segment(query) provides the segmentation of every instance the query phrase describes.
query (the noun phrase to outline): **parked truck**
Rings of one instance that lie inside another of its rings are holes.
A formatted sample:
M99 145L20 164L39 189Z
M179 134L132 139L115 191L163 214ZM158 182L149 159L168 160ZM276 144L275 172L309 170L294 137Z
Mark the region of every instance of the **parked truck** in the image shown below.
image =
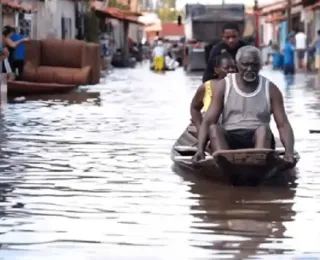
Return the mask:
M210 51L212 46L221 40L222 29L224 24L228 22L235 22L238 24L240 31L240 35L242 36L245 24L245 8L244 4L233 4L213 5L191 4L186 4L184 12L184 25L186 41L185 40L184 57L184 62L183 60L184 67L187 71L200 70L205 70Z

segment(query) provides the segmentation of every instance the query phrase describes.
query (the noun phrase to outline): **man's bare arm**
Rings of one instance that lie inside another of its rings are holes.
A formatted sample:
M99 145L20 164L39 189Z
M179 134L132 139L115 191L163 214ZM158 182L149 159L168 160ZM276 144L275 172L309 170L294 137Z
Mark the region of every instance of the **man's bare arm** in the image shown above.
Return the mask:
M280 91L277 86L276 86L272 83L270 83L270 88L271 106L274 117L279 133L280 139L282 143L285 148L285 152L288 154L293 155L294 153L294 134L290 123L288 119L285 111L283 97Z
M224 101L225 83L225 79L218 81L215 86L212 97L210 106L205 114L201 124L200 129L198 135L198 151L200 152L204 152L205 147L208 134L209 130L209 127L213 124L217 124L220 116L223 110Z
M2 61L9 57L9 52L7 48L5 46L0 54L0 61Z

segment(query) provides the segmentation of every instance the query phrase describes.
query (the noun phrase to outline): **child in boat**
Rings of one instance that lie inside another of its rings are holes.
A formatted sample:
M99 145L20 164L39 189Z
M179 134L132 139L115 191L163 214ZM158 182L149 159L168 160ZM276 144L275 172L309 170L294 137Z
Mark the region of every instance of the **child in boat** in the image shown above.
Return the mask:
M214 70L219 79L215 80L211 80L207 81L201 85L197 90L192 100L190 109L191 115L191 121L195 126L198 133L202 120L202 112L206 112L211 102L213 88L216 81L223 79L228 73L232 73L236 71L235 63L231 55L226 52L224 52L215 58L214 63Z

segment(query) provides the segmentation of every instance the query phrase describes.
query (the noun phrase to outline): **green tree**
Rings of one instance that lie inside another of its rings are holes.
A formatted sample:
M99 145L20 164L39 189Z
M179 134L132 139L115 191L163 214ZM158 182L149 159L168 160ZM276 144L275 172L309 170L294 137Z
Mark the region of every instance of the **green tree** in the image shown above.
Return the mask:
M108 4L108 7L113 7L118 8L124 10L129 10L130 8L129 2L128 1L128 5L124 5L118 2L118 0L110 0Z
M177 21L178 16L182 14L182 12L174 9L168 8L159 8L157 11L158 16L160 20L164 22L167 21Z
M166 8L170 9L171 8L175 9L176 7L176 0L159 0L160 2L160 7L162 8Z
M93 42L97 43L99 40L99 19L94 11L91 9L86 13L84 19L85 27L84 34L85 40L89 42Z

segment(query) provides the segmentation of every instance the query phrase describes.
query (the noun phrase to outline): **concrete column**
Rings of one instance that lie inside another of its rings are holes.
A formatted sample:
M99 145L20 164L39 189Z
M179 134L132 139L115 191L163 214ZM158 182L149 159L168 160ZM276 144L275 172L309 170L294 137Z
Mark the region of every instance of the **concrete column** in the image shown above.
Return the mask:
M123 24L123 30L124 34L123 41L123 47L124 61L127 67L127 64L128 66L130 56L129 51L129 38L128 40L129 32L129 23L128 21L124 21Z

